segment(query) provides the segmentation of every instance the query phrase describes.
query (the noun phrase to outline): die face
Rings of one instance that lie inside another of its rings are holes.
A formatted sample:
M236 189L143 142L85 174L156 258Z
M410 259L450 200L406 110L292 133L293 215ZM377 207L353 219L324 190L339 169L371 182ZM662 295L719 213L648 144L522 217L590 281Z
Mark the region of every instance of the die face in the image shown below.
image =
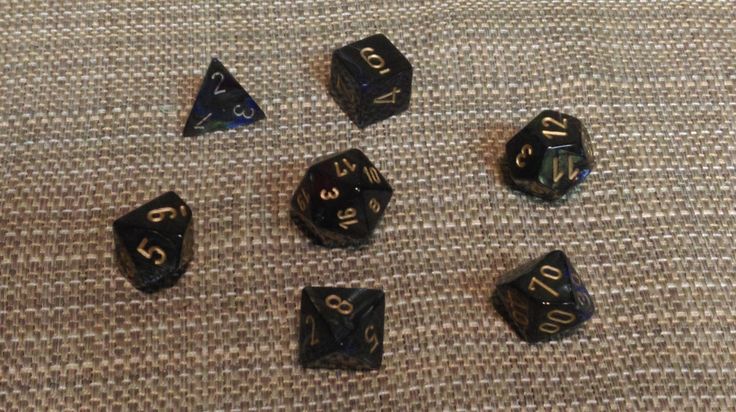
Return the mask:
M183 274L179 263L180 247L168 238L154 231L137 228L132 228L116 234L116 252L119 265L122 273L137 289L147 292L152 292L171 285Z
M506 144L506 161L510 179L518 188L530 194L549 200L557 199L563 196L573 187L584 181L594 166L594 160L588 132L579 120L571 116L554 111L548 110L542 112L523 128Z
M175 192L168 192L122 216L113 223L113 228L116 251L116 258L122 272L137 289L150 292L173 285L183 273L193 256L193 240L192 211Z
M374 369L381 366L383 352L383 329L385 305L385 298L382 290L372 289L363 289L316 287L305 287L302 292L300 323L299 355L301 364L306 367L358 369Z
M352 77L350 73L345 67L341 60L333 56L331 64L330 89L330 93L333 97L340 108L351 117L351 120L355 121L360 108L361 98L361 88L356 79Z
M114 227L116 231L121 231L127 228L137 228L154 231L173 239L177 239L182 242L186 231L190 226L192 213L188 205L174 192L170 191L161 195L133 210L118 219L114 223Z
M376 34L337 49L332 55L343 61L352 78L357 81L362 88L368 87L372 84L385 80L388 76L412 70L411 64L384 34Z
M316 242L328 246L340 246L359 245L366 242L380 221L392 195L392 188L381 174L362 152L355 148L344 152L320 158L311 166L292 197L291 206L292 215L303 230Z
M520 336L531 343L546 340L570 331L589 319L595 311L593 302L579 276L564 253L560 251L553 251L540 258L529 261L510 271L498 280L495 298L502 303L501 311Z
M183 136L187 137L200 135L214 131L231 129L250 124L265 118L265 114L257 104L219 60L213 58L203 80L202 84L184 129Z
M337 103L348 115L355 124L362 128L408 109L411 98L412 68L410 63L392 43L383 34L377 34L335 50L332 57L330 90Z

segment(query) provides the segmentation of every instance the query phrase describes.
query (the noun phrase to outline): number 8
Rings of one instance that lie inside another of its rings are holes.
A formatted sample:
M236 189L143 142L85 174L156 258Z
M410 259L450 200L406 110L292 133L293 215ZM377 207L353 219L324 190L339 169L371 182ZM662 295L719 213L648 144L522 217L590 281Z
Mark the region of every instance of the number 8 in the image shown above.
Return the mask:
M340 297L336 295L329 295L325 300L326 305L330 308L333 309L346 316L351 314L353 310L353 306L348 300L344 300Z

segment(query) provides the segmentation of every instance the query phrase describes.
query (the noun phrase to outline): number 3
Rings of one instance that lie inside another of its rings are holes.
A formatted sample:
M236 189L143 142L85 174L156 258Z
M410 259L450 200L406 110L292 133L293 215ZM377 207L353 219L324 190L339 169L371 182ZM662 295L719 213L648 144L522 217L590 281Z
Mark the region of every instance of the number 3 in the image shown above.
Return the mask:
M518 167L523 168L526 166L526 161L529 157L533 155L533 148L530 144L526 144L522 146L522 147L519 153L516 157L515 162Z
M233 113L234 115L239 117L243 117L246 119L252 119L255 114L254 108L250 107L249 106L250 113L246 115L244 111L243 110L239 111L237 109L241 107L240 103L233 108Z

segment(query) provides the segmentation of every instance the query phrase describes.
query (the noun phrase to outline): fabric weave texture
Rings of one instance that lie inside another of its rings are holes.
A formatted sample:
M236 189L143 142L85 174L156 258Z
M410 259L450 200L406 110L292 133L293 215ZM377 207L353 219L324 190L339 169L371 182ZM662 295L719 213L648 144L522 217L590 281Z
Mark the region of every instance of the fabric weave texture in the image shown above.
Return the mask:
M0 2L0 409L277 410L736 410L736 22L734 2L482 1L192 1ZM312 158L354 147L362 149L395 188L394 196L371 244L361 249L327 249L311 244L289 219L289 199ZM373 372L305 370L297 364L299 297L306 285L381 288L386 292L385 353L381 370ZM489 302L496 278L514 266L558 247L568 254L596 302L597 313L580 332L555 342L533 346L520 341ZM598 164L585 183L557 204L537 201L506 187L499 166L506 141L545 107L580 117L590 133ZM148 296L135 290L114 265L112 221L167 190L174 190L191 206L195 223L195 258L176 287ZM335 48L379 32L386 34L415 67L411 106L406 112L360 131L327 94L331 53ZM189 138L180 135L210 57L217 55L265 111L267 119L243 128Z

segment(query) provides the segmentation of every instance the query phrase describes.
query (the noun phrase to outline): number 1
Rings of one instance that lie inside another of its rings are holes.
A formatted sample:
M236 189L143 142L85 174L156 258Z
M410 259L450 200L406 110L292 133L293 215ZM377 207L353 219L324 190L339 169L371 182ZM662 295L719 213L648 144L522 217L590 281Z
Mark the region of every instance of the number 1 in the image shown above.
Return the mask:
M203 123L209 119L212 115L212 113L209 113L194 126L195 129L204 129Z

